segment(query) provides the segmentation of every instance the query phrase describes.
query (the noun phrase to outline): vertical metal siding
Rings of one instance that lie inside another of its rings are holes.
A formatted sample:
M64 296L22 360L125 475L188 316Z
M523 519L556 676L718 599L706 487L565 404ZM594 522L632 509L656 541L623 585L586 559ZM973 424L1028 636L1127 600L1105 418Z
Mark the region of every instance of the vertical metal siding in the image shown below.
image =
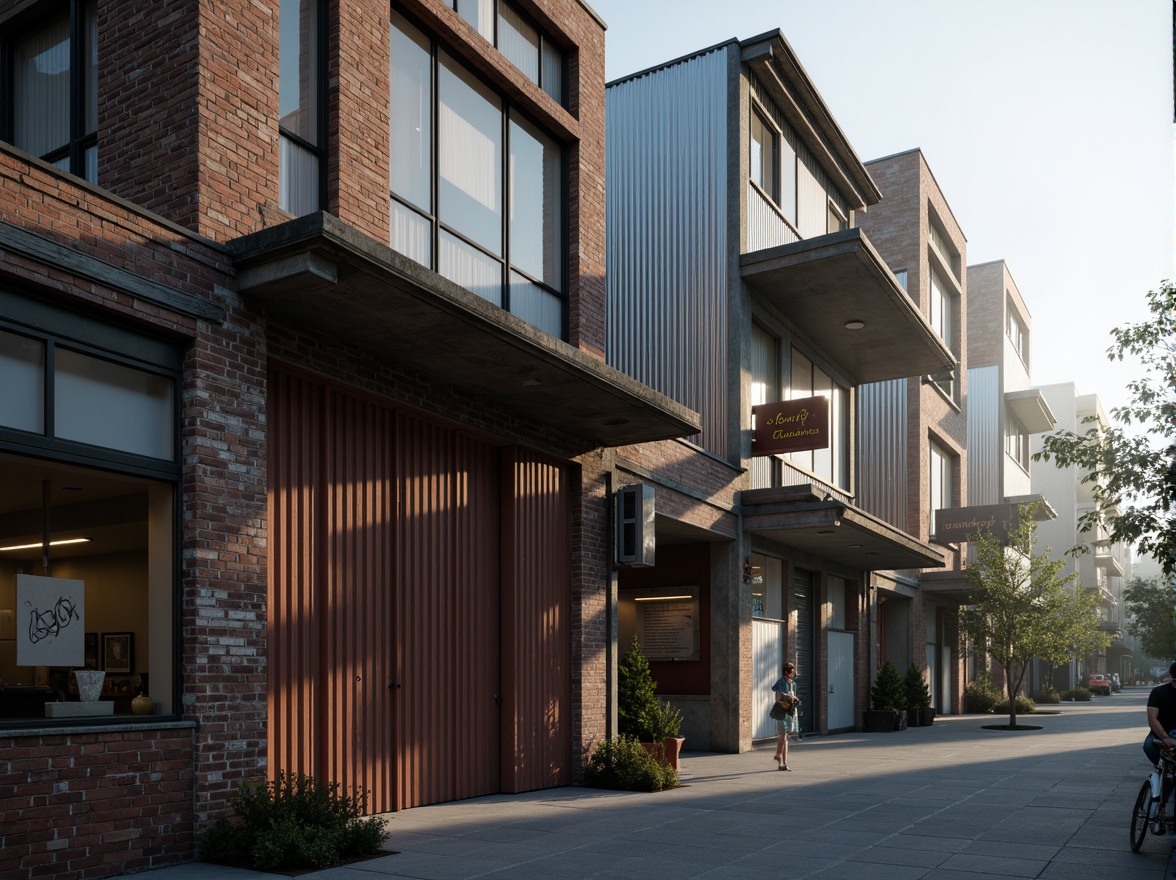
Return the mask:
M321 423L321 399L317 385L281 374L270 374L268 410L271 441L268 459L269 552L267 690L269 695L267 714L271 778L279 769L310 774L316 771L316 740L313 726L307 722L320 714L315 692L320 662L316 622L320 611L315 593L317 566L317 506L321 448L318 427Z
M897 528L906 530L908 494L907 433L907 379L899 379L862 385L857 388L857 462L858 502L863 509Z
M398 745L397 806L401 808L486 794L498 791L498 471L496 450L465 435L402 414L398 424L397 471L400 479L395 623L396 661L395 734Z
M329 388L326 399L324 507L321 520L326 528L318 538L324 548L322 626L322 710L315 718L322 727L323 754L320 765L328 779L371 793L371 806L381 810L391 809L393 784L392 694L388 687L392 671L392 641L386 637L391 614L392 576L395 556L394 485L395 416L388 408Z
M968 369L967 431L968 437L967 499L970 506L995 504L1003 501L1000 471L1000 462L1004 452L1001 416L1000 374L998 365L991 365Z
M503 450L503 525L502 596L503 688L502 791L517 792L571 784L571 637L570 505L567 469L518 448Z
M607 87L606 101L607 360L611 365L703 415L703 431L695 440L721 457L727 453L726 349L727 345L728 199L728 46Z

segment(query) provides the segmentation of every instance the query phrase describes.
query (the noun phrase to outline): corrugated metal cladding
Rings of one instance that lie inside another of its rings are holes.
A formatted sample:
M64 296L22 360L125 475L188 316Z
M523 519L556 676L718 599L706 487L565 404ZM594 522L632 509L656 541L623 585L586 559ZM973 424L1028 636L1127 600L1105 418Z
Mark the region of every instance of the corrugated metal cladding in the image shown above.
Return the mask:
M969 506L996 504L1003 500L1000 471L1000 458L1003 454L1003 439L1001 435L1001 408L1003 404L1001 396L999 368L996 364L968 369L967 431L968 435L967 499Z
M898 379L862 385L857 388L857 423L858 427L857 460L858 503L863 509L893 526L905 530L907 525L908 480L907 445L907 379Z
M479 795L560 784L570 779L570 518L566 467L532 458L529 465L545 479L520 479L515 463L526 456L331 384L271 370L269 719L270 769L308 772L370 794L369 809L379 812ZM503 749L522 740L543 762L543 772L503 760ZM501 522L503 512L537 510L541 513ZM527 667L534 656L544 657L542 676Z
M727 455L725 361L727 331L728 207L726 192L728 156L727 97L729 46L609 86L606 95L607 303L608 363L703 415L703 431L695 440L716 455Z
M796 175L797 181L795 226L801 237L810 238L828 233L828 203L830 199L837 205L846 219L851 215L848 202L834 186L828 175L796 133L755 76L749 76L751 92L769 114L797 159ZM786 215L792 219L790 210L785 210ZM782 174L789 175L789 169L785 168ZM795 236L789 235L789 241L796 240Z

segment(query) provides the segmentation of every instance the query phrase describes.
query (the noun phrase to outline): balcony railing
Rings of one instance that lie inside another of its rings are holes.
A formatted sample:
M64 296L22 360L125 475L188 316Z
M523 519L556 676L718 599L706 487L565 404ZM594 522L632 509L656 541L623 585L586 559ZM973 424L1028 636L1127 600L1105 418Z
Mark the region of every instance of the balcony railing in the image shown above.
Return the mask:
M752 252L798 241L800 237L773 203L763 195L760 189L749 181L748 186L748 210L747 251Z

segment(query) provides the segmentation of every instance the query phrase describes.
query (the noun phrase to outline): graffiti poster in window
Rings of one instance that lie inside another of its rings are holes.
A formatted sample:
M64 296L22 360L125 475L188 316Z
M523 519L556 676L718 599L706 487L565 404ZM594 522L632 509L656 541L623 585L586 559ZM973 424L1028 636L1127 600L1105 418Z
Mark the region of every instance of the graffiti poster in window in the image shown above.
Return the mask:
M17 619L16 632L17 666L81 666L85 663L84 620L84 582L80 580L17 574Z

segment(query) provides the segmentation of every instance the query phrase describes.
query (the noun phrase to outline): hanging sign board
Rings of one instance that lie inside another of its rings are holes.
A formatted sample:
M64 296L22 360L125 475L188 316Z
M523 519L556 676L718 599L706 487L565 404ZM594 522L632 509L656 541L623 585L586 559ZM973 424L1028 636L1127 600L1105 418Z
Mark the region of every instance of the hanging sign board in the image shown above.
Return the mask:
M753 406L752 411L754 421L753 446L753 456L762 456L829 448L829 398L819 395L812 397Z
M995 504L957 508L937 509L934 513L934 537L937 543L956 543L969 541L976 532L987 531L998 540L1004 541L1018 525L1021 505L1014 503Z
M55 578L23 574L17 574L16 650L18 666L72 666L81 667L85 664L84 625L84 584L83 580Z

